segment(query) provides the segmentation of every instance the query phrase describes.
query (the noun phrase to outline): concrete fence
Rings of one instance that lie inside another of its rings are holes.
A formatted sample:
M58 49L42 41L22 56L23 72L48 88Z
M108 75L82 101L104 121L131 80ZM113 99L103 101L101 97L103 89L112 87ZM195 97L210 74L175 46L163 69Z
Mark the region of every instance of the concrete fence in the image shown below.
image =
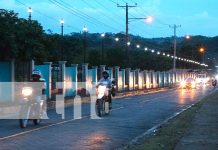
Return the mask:
M117 87L117 91L120 92L148 89L157 88L167 87L177 83L189 77L195 77L194 73L188 73L187 71L179 70L175 72L169 71L163 71L143 70L137 69L133 70L130 68L120 68L119 66L111 67L106 67L105 65L89 67L88 64L82 64L79 71L78 64L72 64L67 66L65 61L60 61L55 65L51 62L46 62L40 65L35 65L31 68L40 69L46 81L46 87L47 85L46 94L49 99L53 98L52 97L53 91L56 87L53 87L53 82L62 82L61 87L56 88L61 88L62 93L65 97L69 97L77 95L77 91L81 88L78 81L78 77L82 76L81 77L81 81L85 83L85 89L95 88L96 84L101 76L102 72L106 70L109 74L111 79L114 79ZM14 82L14 67L13 62L0 62L0 82ZM1 85L0 87L0 97L3 97L6 92L2 92ZM8 87L10 91L12 87Z

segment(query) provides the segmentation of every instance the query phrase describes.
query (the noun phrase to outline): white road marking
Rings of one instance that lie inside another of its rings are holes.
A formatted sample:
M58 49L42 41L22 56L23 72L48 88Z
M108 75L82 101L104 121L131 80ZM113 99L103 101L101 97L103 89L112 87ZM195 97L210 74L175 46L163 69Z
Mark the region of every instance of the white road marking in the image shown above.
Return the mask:
M24 135L30 133L44 129L55 126L60 125L66 123L67 123L78 120L79 119L72 119L64 121L63 121L48 125L41 127L35 128L37 129L33 129L26 131L11 135L0 138L0 141L6 140L12 138ZM80 119L84 119L92 116L96 114L92 114L90 115L84 116ZM126 107L117 107L119 108L115 108L110 111L113 111L125 108Z

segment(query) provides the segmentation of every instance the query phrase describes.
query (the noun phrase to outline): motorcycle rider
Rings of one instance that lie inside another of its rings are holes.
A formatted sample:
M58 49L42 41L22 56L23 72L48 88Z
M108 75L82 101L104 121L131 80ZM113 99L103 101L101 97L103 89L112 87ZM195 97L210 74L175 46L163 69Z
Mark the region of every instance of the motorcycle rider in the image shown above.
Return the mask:
M114 91L115 92L113 87L113 83L109 78L109 73L107 71L103 71L102 75L103 77L98 81L100 82L98 82L96 87L98 88L99 85L104 85L108 87L109 89L110 94L109 95L109 106L110 104L109 108L110 107L109 109L113 108L112 107L112 96L110 95L114 95Z
M33 93L35 93L39 100L43 100L44 101L43 103L43 107L41 107L43 111L47 111L46 110L46 102L45 104L46 97L45 93L46 87L46 83L44 78L42 78L42 74L40 70L38 70L34 69L32 72L32 78L30 82L35 82L37 83L33 83L34 90L35 92ZM45 116L45 112L44 113Z
M42 93L40 92L42 95L45 95L45 91L46 87L45 79L42 78L42 74L40 70L38 70L34 69L32 73L32 78L30 82L34 82L43 83L39 85L41 86L37 87L38 90L38 88L42 90Z
M217 83L217 79L216 78L212 78L212 86L216 87Z

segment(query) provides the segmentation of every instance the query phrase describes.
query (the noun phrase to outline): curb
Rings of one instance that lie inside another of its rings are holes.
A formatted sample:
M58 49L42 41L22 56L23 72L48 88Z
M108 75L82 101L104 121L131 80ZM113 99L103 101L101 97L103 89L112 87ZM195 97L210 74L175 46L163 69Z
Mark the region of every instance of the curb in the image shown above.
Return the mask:
M160 123L147 130L147 131L139 135L132 140L125 146L121 148L116 149L119 150L128 150L126 149L131 148L129 147L133 145L137 145L138 142L139 144L139 140L140 140L146 136L148 136L152 134L153 133L157 132L161 127L162 126L171 120L175 118L182 113L187 110L191 108L196 105L209 95L210 95L216 91L218 90L211 90L213 91L209 91L208 95L203 97L201 100L196 103L191 105L184 108L180 111L175 113L171 116L166 119Z

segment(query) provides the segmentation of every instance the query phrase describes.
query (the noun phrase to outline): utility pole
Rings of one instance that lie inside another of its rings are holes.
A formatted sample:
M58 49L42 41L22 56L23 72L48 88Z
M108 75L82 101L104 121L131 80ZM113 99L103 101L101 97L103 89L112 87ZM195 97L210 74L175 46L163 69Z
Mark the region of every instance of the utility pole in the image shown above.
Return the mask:
M63 32L64 24L64 20L62 19L60 20L61 28L61 60L64 61L64 53L63 46L63 42L64 38L63 40L64 36L64 30Z
M173 28L174 32L174 54L173 67L173 72L177 71L176 70L176 55L177 43L176 38L177 38L176 34L177 28L181 27L181 25L179 25L173 24L175 25L171 25L168 27Z
M129 57L128 44L127 43L129 42L128 33L129 17L129 13L128 15L129 9L130 8L137 7L137 4L133 5L128 5L128 3L125 3L127 4L122 6L118 4L117 3L117 7L125 8L126 12L126 27L125 42L125 47L127 62L127 67L129 64Z

